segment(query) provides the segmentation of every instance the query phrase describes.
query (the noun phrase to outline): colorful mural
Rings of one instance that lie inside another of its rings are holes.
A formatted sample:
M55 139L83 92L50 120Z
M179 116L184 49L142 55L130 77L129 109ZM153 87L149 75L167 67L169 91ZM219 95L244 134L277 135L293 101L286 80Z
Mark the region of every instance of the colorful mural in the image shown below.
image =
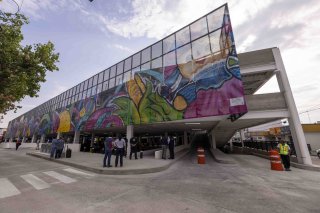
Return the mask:
M36 134L47 134L59 132L69 132L82 130L89 131L108 128L113 126L136 125L203 117L243 113L247 112L237 55L227 5L190 25L191 39L183 44L183 39L179 39L179 32L176 33L176 44L182 42L181 46L174 48L168 53L163 52L163 56L159 57L163 62L156 66L153 60L151 68L144 69L142 65L140 70L131 73L130 78L125 82L114 87L61 108L42 115L34 113L29 113L10 122L7 135L12 137L25 136ZM177 61L170 64L168 60ZM196 38L192 39L193 34Z

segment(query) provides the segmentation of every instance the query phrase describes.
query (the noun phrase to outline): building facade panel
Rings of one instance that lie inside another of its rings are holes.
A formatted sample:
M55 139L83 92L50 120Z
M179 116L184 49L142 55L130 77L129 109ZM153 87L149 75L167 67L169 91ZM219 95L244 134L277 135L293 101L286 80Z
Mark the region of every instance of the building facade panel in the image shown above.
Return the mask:
M7 136L16 137L76 131L82 130L87 131L98 130L116 126L147 124L151 123L203 117L243 113L247 112L237 56L227 4L223 6L158 42L133 55L100 73L95 75L51 100L10 122Z

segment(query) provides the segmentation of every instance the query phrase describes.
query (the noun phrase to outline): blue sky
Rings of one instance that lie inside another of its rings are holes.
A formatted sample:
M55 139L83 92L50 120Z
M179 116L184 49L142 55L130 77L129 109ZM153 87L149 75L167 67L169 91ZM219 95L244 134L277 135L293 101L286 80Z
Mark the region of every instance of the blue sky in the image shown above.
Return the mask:
M77 84L95 74L177 30L221 5L228 2L238 52L242 52L272 47L279 47L281 51L297 106L300 113L310 110L310 112L300 114L301 122L306 123L320 121L320 87L319 81L320 33L319 23L320 17L320 2L316 0L266 0L262 1L254 0L232 0L228 1L222 0L102 0L95 0L91 3L87 0L16 0L21 6L21 12L30 18L30 23L23 28L24 38L23 44L43 43L50 40L55 44L56 52L60 52L59 72L48 73L46 82L42 84L38 98L25 98L20 104L24 107L16 113L9 112L0 123L0 127L6 127L9 121ZM0 7L3 11L15 11L16 7L11 0L2 0ZM263 88L264 92L277 91L275 81L273 80Z

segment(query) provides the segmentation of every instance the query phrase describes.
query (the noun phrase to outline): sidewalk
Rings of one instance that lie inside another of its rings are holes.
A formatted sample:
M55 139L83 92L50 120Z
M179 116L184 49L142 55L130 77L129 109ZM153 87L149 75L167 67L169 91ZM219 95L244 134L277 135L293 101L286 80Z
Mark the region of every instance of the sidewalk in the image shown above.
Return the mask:
M113 154L111 158L111 163L113 167L107 168L103 168L103 161L104 155L102 154L83 152L73 152L71 158L51 159L49 154L38 151L27 152L26 154L32 156L44 159L58 163L89 171L102 174L113 175L143 174L159 172L165 170L188 153L190 149L185 149L175 153L175 159L171 160L155 159L154 155L144 156L141 160L139 157L136 161L135 159L129 160L129 158L123 158L123 167L115 167L115 157Z

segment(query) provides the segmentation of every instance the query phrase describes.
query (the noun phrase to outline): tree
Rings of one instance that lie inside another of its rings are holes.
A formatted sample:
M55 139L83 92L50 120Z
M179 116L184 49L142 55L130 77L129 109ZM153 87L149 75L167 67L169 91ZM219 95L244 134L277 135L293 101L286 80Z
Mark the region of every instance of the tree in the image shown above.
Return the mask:
M22 107L17 104L26 96L34 97L38 97L37 93L40 89L40 83L46 81L46 71L58 71L56 64L59 60L59 53L54 53L54 44L49 41L45 44L37 44L22 46L21 42L23 39L23 35L21 31L22 26L29 23L27 18L22 14L18 13L14 14L10 13L5 13L0 10L0 113L4 114L10 110L16 110Z

